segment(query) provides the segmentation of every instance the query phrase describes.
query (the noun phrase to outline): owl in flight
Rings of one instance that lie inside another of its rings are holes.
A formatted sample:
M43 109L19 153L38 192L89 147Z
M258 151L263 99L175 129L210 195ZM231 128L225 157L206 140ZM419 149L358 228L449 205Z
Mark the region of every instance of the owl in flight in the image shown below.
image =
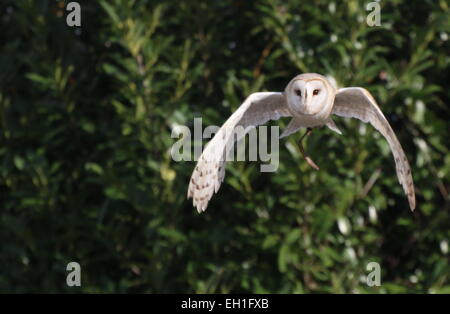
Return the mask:
M366 123L368 122L384 136L388 142L394 158L398 180L407 196L411 210L415 209L415 194L411 170L404 152L393 130L372 96L366 89L359 87L352 87L337 89L323 76L315 73L306 73L294 77L288 84L284 92L259 92L251 94L244 102L231 116L218 131L203 151L194 170L189 184L187 197L193 199L193 205L199 213L206 210L208 204L213 194L217 192L224 178L226 157L235 142L252 128L272 120L276 120L282 117L293 117L280 137L288 136L303 127L308 130L299 142L300 150L306 161L315 169L319 169L316 165L305 153L301 143L304 136L310 133L314 127L320 127L325 125L335 132L342 134L331 118L331 114L349 118L356 118ZM238 127L245 129L237 138L232 131Z

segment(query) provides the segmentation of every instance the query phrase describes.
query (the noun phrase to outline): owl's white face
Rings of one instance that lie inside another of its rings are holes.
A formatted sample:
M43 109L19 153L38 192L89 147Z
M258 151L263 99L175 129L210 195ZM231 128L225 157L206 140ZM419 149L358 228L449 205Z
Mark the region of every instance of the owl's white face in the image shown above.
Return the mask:
M286 91L287 101L289 107L292 112L298 115L303 115L312 116L321 112L327 105L332 95L329 94L332 92L322 79L296 79L289 84Z

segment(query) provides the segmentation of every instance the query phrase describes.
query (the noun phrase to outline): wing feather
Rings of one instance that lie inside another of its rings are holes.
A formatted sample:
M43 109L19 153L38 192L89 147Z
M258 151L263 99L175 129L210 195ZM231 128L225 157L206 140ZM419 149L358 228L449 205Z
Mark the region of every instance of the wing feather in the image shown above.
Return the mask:
M336 95L332 113L339 116L351 118L356 118L366 123L369 123L385 137L388 142L395 160L397 176L400 184L401 184L408 199L411 210L414 210L416 204L414 186L409 164L401 145L387 120L371 95L366 89L357 87L339 89Z
M193 206L197 207L197 211L201 212L206 210L208 203L214 193L218 191L225 175L225 163L227 155L233 146L235 142L244 136L252 128L265 123L270 120L276 120L282 117L291 116L286 104L286 100L283 93L273 92L252 93L243 103L230 117L218 131L213 138L207 145L202 153L194 170L189 184L187 197L193 199ZM238 126L243 127L243 132L234 133Z

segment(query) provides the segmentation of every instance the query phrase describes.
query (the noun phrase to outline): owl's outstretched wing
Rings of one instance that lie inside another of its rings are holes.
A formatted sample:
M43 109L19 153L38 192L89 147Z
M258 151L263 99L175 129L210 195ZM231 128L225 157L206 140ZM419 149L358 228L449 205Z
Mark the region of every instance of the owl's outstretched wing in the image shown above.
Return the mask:
M396 136L389 123L376 103L373 97L366 89L358 87L341 88L337 91L332 111L333 114L344 117L356 118L366 123L368 122L384 136L388 142L395 160L397 176L400 183L401 184L408 199L411 210L415 210L415 194L413 181L409 164L401 145Z
M270 120L276 120L282 117L286 117L291 116L287 106L285 97L283 93L275 92L258 92L250 95L244 102L229 118L218 131L202 153L194 170L189 184L187 198L193 198L193 206L197 207L199 213L206 210L209 201L213 194L217 192L224 178L226 157L235 142L242 138L252 128L265 123Z

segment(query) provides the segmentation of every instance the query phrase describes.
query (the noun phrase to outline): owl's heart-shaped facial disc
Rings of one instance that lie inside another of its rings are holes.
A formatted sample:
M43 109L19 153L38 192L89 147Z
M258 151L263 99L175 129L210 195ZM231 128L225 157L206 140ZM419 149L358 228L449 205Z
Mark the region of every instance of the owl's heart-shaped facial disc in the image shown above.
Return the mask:
M288 107L295 113L302 115L312 116L317 114L323 110L327 104L328 97L330 97L330 91L328 85L323 80L317 79L311 79L307 80L299 79L291 83L287 91Z

